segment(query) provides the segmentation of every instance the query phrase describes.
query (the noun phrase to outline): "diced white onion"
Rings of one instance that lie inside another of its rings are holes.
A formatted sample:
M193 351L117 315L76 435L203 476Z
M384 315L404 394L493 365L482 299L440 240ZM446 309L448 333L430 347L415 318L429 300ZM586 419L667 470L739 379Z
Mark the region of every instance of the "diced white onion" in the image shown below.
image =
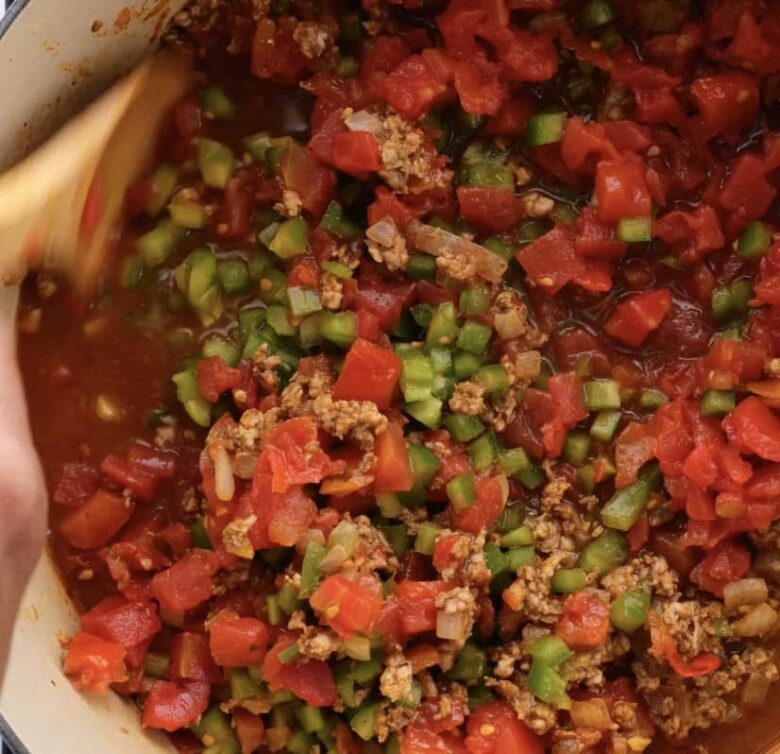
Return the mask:
M213 458L215 477L215 491L219 500L224 501L228 501L232 499L235 492L235 482L230 457L225 447L221 445L217 445L213 452Z
M348 556L354 554L360 539L357 528L353 523L346 521L341 521L331 532L328 538L328 547L341 546Z
M359 636L351 636L343 640L341 648L346 655L356 660L363 661L371 660L371 643L369 637Z
M439 610L437 614L436 632L436 636L441 639L450 640L460 643L464 642L468 638L469 624L469 616L464 612L447 613L443 610Z
M376 114L366 110L360 110L349 116L344 122L347 128L352 131L364 131L376 134L382 130L382 122Z
M473 261L478 275L492 283L499 283L507 269L507 262L497 255L480 245L448 231L425 224L417 220L413 220L406 227L406 235L408 240L414 248L434 256L439 256L448 251L468 257Z
M752 673L749 677L743 688L741 698L744 705L752 707L759 707L764 704L770 685L770 680L764 675L760 673Z
M323 573L330 574L334 573L339 570L342 564L347 560L349 556L343 547L339 544L338 544L331 548L321 561L321 569Z
M527 328L527 322L520 309L512 309L506 312L500 312L495 314L493 323L496 331L500 338L504 340L508 340L516 338L523 334Z
M592 699L585 701L572 701L572 705L569 711L575 727L590 728L603 731L610 730L612 723L606 703L601 699Z
M745 578L731 582L724 587L724 603L727 610L731 611L739 607L750 605L756 605L768 601L768 590L766 582L763 578Z
M232 466L234 475L244 480L252 480L257 461L257 457L255 454L243 451L239 451L234 457Z
M778 612L767 603L762 603L751 608L749 612L738 621L731 626L735 635L741 637L751 637L760 636L768 632L774 628L778 620Z
M398 236L398 229L394 221L390 217L386 217L371 225L366 231L366 235L370 240L374 241L384 247L391 248Z
M500 474L495 477L495 479L499 485L502 495L502 508L506 503L508 499L509 493L509 488L507 476L504 474Z
M539 351L532 350L517 354L514 359L515 375L520 380L533 380L537 378L541 371L541 355Z

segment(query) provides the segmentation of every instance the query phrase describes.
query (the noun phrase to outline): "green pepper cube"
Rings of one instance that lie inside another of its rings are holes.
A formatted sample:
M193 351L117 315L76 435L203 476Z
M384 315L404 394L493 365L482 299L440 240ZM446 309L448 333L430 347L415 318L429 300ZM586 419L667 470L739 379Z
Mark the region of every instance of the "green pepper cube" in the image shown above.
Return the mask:
M585 402L588 409L598 411L604 409L619 409L621 404L620 389L618 382L612 379L601 378L588 381L584 383Z
M475 354L480 354L484 352L488 345L493 332L491 328L471 320L466 320L462 326L458 334L456 343L457 347L464 351Z
M354 311L331 312L327 310L320 313L319 331L322 337L343 349L347 349L353 343L357 336L357 317Z
M458 351L453 356L453 371L455 379L459 381L466 379L474 375L483 363L484 359L482 356L463 351Z
M566 681L560 676L556 670L549 665L541 661L536 660L532 663L528 678L528 689L541 701L552 704L561 709L570 709L571 701L566 692Z
M702 396L700 403L700 411L703 416L724 416L734 410L736 403L736 397L733 391L711 389L706 391Z
M269 245L269 249L282 259L289 259L305 253L309 235L309 229L307 221L301 215L287 220L280 224L274 236Z
M244 260L239 258L233 258L229 259L223 259L218 262L218 278L223 291L228 295L244 293L250 287L251 283L247 266Z
M768 250L772 242L773 236L772 230L765 224L759 221L753 221L747 227L740 237L737 246L738 254L746 258L754 258L763 256Z
M322 562L328 551L325 546L312 541L307 546L305 551L301 569L301 578L299 596L303 598L309 597L317 587L322 574Z
M168 219L163 219L154 228L138 238L135 243L145 267L152 268L161 265L178 246L184 238L184 231Z
M179 170L176 166L165 163L156 168L150 179L150 197L146 209L146 214L152 217L159 215L168 203L174 192L178 183L179 177Z
M233 172L235 160L232 150L224 144L210 139L200 138L198 142L197 152L199 169L204 182L209 188L224 189Z
M745 279L741 279L727 285L717 287L713 292L711 302L713 315L717 321L726 321L746 314L749 308L749 302L753 295L752 283Z
M475 372L474 377L484 390L485 393L490 394L502 391L509 387L509 376L503 366L499 364L493 364L481 367Z
M405 403L403 408L404 412L422 424L431 429L438 428L441 422L441 418L443 401L433 396L431 396L422 400L409 403Z
M501 448L499 443L495 435L492 431L488 431L470 443L467 450L472 465L477 472L481 472L487 470L498 458Z
M587 544L578 557L578 566L588 573L594 571L600 576L605 575L626 561L628 554L628 545L623 534L612 529L608 529L598 537Z
M447 301L439 305L435 308L427 331L426 340L426 344L429 348L442 345L450 345L456 340L458 333L456 314L455 308L452 302Z
M527 525L522 525L504 534L501 538L500 543L502 547L512 548L530 546L534 544L534 536L532 531Z
M433 452L424 445L417 443L410 443L408 450L409 460L414 480L414 484L412 490L406 492L398 493L398 497L403 504L408 507L414 507L425 502L428 494L428 488L441 466L441 462Z
M437 535L441 528L439 525L429 521L420 524L414 545L414 550L419 553L426 555L432 555L434 550Z
M533 659L543 663L552 668L557 668L574 654L560 637L553 635L548 635L539 639L532 645L530 649Z
M244 138L242 141L242 146L245 152L248 153L255 162L265 162L269 148L271 147L271 135L267 132L260 132Z
M446 677L452 681L462 681L468 685L479 682L485 676L487 665L487 660L485 652L471 642L467 642L458 653L452 666L446 673Z
M413 253L409 255L409 260L406 271L409 277L416 279L425 279L429 280L435 278L436 272L436 261L434 257L423 253Z
M485 431L485 427L477 417L458 414L452 414L445 417L443 421L445 427L456 441L461 442L469 442L475 439Z
M296 334L297 328L290 321L290 312L285 306L278 305L267 306L266 314L268 325L280 336L292 337Z
M621 219L618 224L617 231L617 236L620 241L631 243L648 242L652 240L652 218L648 217L632 217Z
M587 458L590 448L590 438L587 433L583 431L575 430L567 434L564 443L564 455L567 461L574 466L580 466Z
M467 287L462 291L459 300L459 309L462 314L481 314L487 311L490 305L491 295L489 290L486 286L478 285Z
M587 576L584 570L580 568L559 568L553 575L551 582L551 588L554 593L569 594L582 590L587 584Z
M617 596L610 607L611 623L620 630L631 634L646 623L650 606L651 596L649 591L639 590L624 592Z
M203 110L207 117L220 120L232 120L236 114L236 109L235 105L225 92L222 87L215 85L211 85L201 89L201 103Z
M218 357L229 366L234 367L237 365L241 357L241 350L233 340L219 334L215 334L210 336L204 341L202 349L203 358Z
M532 565L536 559L536 554L533 546L524 546L515 548L508 550L506 554L507 570L512 573L516 573L521 567Z
M555 112L538 114L531 117L527 120L525 138L528 146L539 146L558 142L562 140L567 116L566 112Z
M602 409L596 416L590 428L590 435L595 439L602 442L610 442L618 428L622 417L621 411L617 409Z
M316 289L300 286L295 286L288 289L288 298L292 314L296 317L302 317L315 312L322 310L321 300L318 292Z
M661 391L656 389L645 389L640 393L639 402L640 407L646 409L657 409L668 403L669 399L667 395Z
M475 502L476 491L473 473L466 473L453 477L446 485L446 493L454 509L459 512L473 506Z
M201 229L205 226L206 216L205 209L203 205L196 201L188 200L176 195L168 206L168 211L172 222L178 227L184 229Z
M643 513L652 494L661 487L661 476L657 464L651 463L643 467L636 482L629 486L619 490L612 497L602 508L600 514L601 519L605 526L622 531L628 531L636 522Z
M361 229L357 224L344 216L344 212L342 207L337 201L331 201L322 217L320 224L321 228L341 239L349 241L357 239L361 234Z
M431 397L431 393L434 383L434 371L431 359L418 349L411 349L407 351L398 353L402 364L402 370L399 382L405 401L412 402L424 400Z
M604 26L617 18L616 14L609 0L587 0L580 13L579 20L582 26L587 30L592 30Z
M511 244L498 236L491 236L483 241L482 245L490 251L500 257L508 261L513 259L517 248Z

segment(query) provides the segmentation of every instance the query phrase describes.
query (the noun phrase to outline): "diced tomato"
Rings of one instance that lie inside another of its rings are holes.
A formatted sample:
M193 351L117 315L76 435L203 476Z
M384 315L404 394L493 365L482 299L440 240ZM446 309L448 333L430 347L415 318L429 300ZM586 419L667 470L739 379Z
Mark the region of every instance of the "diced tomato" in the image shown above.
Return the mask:
M522 248L515 256L525 271L530 283L538 286L551 295L558 293L561 289L583 270L583 264L575 252L573 230L568 226L558 222L553 229L532 243Z
M633 347L639 347L649 334L659 326L671 308L672 302L671 292L667 289L659 289L652 291L632 295L624 299L617 305L604 325L604 329L607 334Z
M301 287L317 289L320 285L320 267L316 259L312 254L306 253L294 259L288 273L287 280L288 287Z
M691 580L702 588L713 593L719 597L723 597L723 588L727 583L743 577L749 570L751 566L751 557L749 552L744 546L733 540L728 539L718 543L691 572Z
M561 144L561 157L565 165L572 170L585 170L591 174L595 166L590 158L594 158L614 160L619 158L619 153L607 135L604 125L595 122L586 123L577 117L567 119Z
M628 248L628 244L618 240L615 229L613 225L603 223L598 220L596 210L592 208L585 208L578 217L575 226L577 234L574 246L578 255L598 259L613 260L621 258L626 252Z
M347 131L334 135L333 142L332 163L338 170L360 178L381 169L382 161L376 138L370 132L356 131Z
M600 220L609 223L616 223L624 218L646 216L650 214L652 203L646 180L645 169L640 162L625 160L603 160L598 163L595 180L595 189L598 202L597 214Z
M189 727L197 722L208 706L210 694L210 683L203 681L163 681L159 680L154 682L144 704L142 722L145 727L171 732Z
M65 463L63 467L52 497L54 501L60 505L73 508L77 507L84 503L97 492L100 482L100 474L97 468L91 464L83 463Z
M461 186L456 190L461 214L466 221L488 233L501 233L515 226L522 217L522 205L512 191L503 189L482 187L471 187Z
M500 136L519 139L524 137L527 122L536 109L533 100L529 97L517 92L504 102L498 112L489 120L484 129L486 134L492 136Z
M555 403L557 414L566 427L572 427L589 416L588 411L585 405L581 378L574 372L561 372L550 377L548 381L548 389Z
M394 594L394 599L397 603L400 616L400 627L403 634L409 636L435 630L436 624L437 609L435 603L437 596L447 590L448 584L443 581L418 581L404 580L399 583Z
M614 56L611 77L617 83L622 84L633 90L655 90L678 86L681 82L680 78L669 74L662 69L641 63L628 48L624 48Z
M361 265L358 280L358 290L356 296L356 307L358 311L362 309L370 312L378 318L380 328L384 331L390 330L396 326L401 315L403 308L411 303L411 298L414 288L411 282L395 282L384 279L370 269L365 262Z
M777 194L776 189L767 181L763 161L760 157L753 154L746 154L739 157L733 162L730 175L724 184L719 197L720 206L727 211L737 214L740 220L747 221L759 218L764 215Z
M79 549L96 549L108 543L131 518L135 507L133 499L99 489L88 501L65 517L60 526L60 532L70 545Z
M748 73L733 71L695 79L691 86L691 92L698 105L705 136L709 137L729 131L736 131L749 125L755 118L759 105L759 92L756 79Z
M743 452L753 453L766 460L778 462L780 458L780 420L766 405L760 398L751 396L741 401L737 406L723 421L723 425L730 442L738 446Z
M508 94L505 84L499 79L500 69L497 65L491 63L481 56L475 56L468 59L459 61L455 66L454 75L454 84L462 109L469 114L493 116L497 114Z
M256 24L251 53L251 73L259 78L293 84L297 82L305 69L307 61L293 37L297 21L291 17L284 17L275 21L269 18L262 19Z
M602 124L606 135L619 153L627 151L643 155L653 143L651 129L629 120L620 120L616 121L607 121Z
M596 596L581 592L568 595L563 605L563 611L555 630L556 635L563 639L569 648L578 651L584 651L605 645L610 628L610 613L609 606Z
M494 27L481 30L481 35L493 45L504 73L511 81L522 82L537 82L548 81L555 76L558 66L558 55L552 37L546 34L534 34L526 30L513 27Z
M367 217L369 226L374 224L387 217L393 220L398 227L403 229L415 217L412 212L391 190L384 186L379 186L375 192L375 201L367 208Z
M287 188L297 193L306 211L316 218L320 217L332 198L336 184L336 177L333 171L319 164L312 155L316 139L319 138L319 131L311 140L309 149L293 144L289 145L282 155L279 165L279 172ZM345 128L338 112L334 114L341 128ZM331 140L328 156L332 155L333 144Z
M287 420L266 431L262 437L263 456L267 459L272 475L272 493L287 493L293 486L319 482L332 470L333 462L321 448L319 442L317 425L311 417L305 416Z
M170 650L170 665L169 678L173 680L187 680L206 681L210 683L221 682L222 674L216 666L210 652L208 640L204 634L187 631L183 631L175 634L171 641Z
M481 705L468 716L466 727L467 733L465 743L468 754L543 754L545 749L540 738L519 719L508 702L502 701L490 701Z
M711 674L720 667L721 661L718 656L710 653L703 653L686 662L679 653L672 633L663 621L651 613L650 620L650 628L653 651L659 659L666 660L675 672L683 678L692 678Z
M360 65L359 75L361 82L373 92L376 91L379 97L384 81L388 74L404 62L411 54L412 50L400 36L381 35L377 37L362 58Z
M281 499L275 500L268 522L268 536L271 542L286 547L294 546L308 528L316 515L317 509L313 500L305 494L300 487L293 487Z
M702 258L706 253L724 247L725 241L718 217L714 209L707 205L701 205L689 213L676 210L659 217L654 224L653 234L661 238L668 244L672 245L683 262L690 263Z
M634 553L637 552L648 542L650 534L650 529L649 518L645 512L637 521L626 534L626 538L628 542L630 551Z
M425 114L441 95L447 91L447 82L440 79L438 74L423 55L411 55L388 75L384 83L385 96L389 105L404 117L411 120L418 118Z
M213 587L212 578L219 568L219 559L215 553L205 550L196 550L186 556L167 569L156 574L152 579L152 591L162 607L171 612L182 612L196 607L211 596Z
M213 356L208 358L200 360L197 365L199 388L205 399L213 403L217 401L224 392L241 386L243 378L240 370L229 366L218 356Z
M476 482L476 497L474 505L454 514L454 523L456 528L477 535L482 528L490 529L503 511L507 498L506 489L500 477L481 477Z
M332 672L326 661L295 657L291 662L285 663L279 659L279 654L295 642L290 636L284 636L269 650L263 660L261 674L272 692L287 690L314 707L331 707L339 698Z
M400 754L457 754L457 751L443 735L427 728L418 723L414 722L404 729L401 736L400 749Z
M382 605L382 585L375 577L368 575L360 575L353 580L341 575L328 576L311 596L309 601L312 608L320 615L322 620L340 635L348 637L357 634L370 635L380 614Z
M253 617L242 617L223 611L211 622L209 630L209 647L215 662L222 667L236 668L260 665L265 655L269 638L268 627L261 621Z
M131 602L119 596L108 596L81 617L81 627L84 632L118 644L128 649L138 645L154 636L161 628L161 623L157 615L156 606L152 603Z
M401 426L394 422L390 422L386 431L376 437L375 448L374 489L376 493L404 492L410 490L414 483L414 477L410 466L407 448Z
M128 677L125 661L126 651L122 645L84 632L78 632L65 646L65 655L63 671L71 680L77 688L104 695L111 684L125 682Z
M358 308L356 312L357 318L357 336L362 339L374 343L379 339L380 332L379 319L375 314L368 310L363 308Z
M334 387L333 396L335 400L354 400L371 401L382 411L390 407L401 370L401 361L391 349L379 347L359 338L350 348L345 358L344 364Z
M232 715L232 722L241 747L241 754L253 754L259 749L263 742L265 737L265 726L261 717L239 707L233 710Z

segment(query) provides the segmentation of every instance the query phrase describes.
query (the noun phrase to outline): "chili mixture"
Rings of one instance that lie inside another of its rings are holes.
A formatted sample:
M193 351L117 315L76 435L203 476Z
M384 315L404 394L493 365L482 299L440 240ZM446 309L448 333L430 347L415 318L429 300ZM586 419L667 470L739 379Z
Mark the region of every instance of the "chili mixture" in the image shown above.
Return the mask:
M154 171L129 192L120 248L99 296L87 304L49 275L28 281L20 312L21 348L34 428L51 486L52 548L81 616L81 631L64 643L64 671L77 687L96 694L112 689L136 701L145 727L167 731L180 752L218 754L286 751L295 754L631 754L676 744L686 751L713 751L704 730L760 709L779 673L774 658L780 579L780 246L777 240L780 130L780 8L767 0L363 0L362 5L308 0L199 0L176 16L166 42L196 60L199 86L176 107Z

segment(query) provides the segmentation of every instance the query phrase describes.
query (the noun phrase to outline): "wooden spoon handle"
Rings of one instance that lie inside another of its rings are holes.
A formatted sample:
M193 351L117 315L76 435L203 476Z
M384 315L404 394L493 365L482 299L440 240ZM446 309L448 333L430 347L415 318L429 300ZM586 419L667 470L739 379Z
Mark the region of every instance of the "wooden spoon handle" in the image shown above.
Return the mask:
M156 151L157 135L173 105L186 93L192 82L191 63L183 57L166 54L151 58L118 83L29 157L0 177L0 282L6 285L20 281L30 268L41 265L67 274L82 291L92 286L112 244L127 188L148 169Z

